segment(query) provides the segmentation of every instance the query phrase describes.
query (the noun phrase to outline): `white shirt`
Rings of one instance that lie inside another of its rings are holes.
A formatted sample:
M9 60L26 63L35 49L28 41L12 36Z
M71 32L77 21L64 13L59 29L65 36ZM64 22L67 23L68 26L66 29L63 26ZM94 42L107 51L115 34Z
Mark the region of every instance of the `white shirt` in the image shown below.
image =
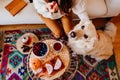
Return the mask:
M33 0L33 2L34 6L38 13L42 14L43 16L47 18L56 19L60 18L64 15L66 14L61 14L59 9L57 13L53 13L49 12L46 8L46 4L47 4L45 0ZM85 4L84 6L85 0L73 0L74 4L73 2L73 7L72 8L73 12L79 16L81 18L83 18L83 15L85 20L85 16L87 18L86 14L87 15L85 11Z
M73 1L72 5L72 9L73 13L75 13L81 20L86 19L84 20L91 18L90 19L96 18L105 17L117 16L120 12L120 8L119 3L120 5L120 0L73 0L72 3ZM48 11L45 6L46 6L46 4L45 0L33 0L33 2L34 6L38 13L42 14L43 16L47 18L56 19L60 18L65 14L61 14L59 10L57 13L50 14L52 13ZM89 15L89 18L88 17Z
M44 0L33 0L33 2L34 6L38 13L42 14L44 17L52 19L57 19L61 18L64 14L61 14L60 10L59 9L56 13L52 13L47 10L46 6L47 2Z

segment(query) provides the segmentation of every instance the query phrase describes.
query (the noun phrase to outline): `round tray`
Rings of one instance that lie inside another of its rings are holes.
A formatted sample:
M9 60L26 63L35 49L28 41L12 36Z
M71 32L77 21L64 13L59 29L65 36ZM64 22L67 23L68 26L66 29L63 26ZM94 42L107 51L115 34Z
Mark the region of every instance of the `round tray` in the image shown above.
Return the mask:
M53 79L56 80L64 80L62 79L67 80L71 80L74 76L78 67L79 66L75 66L78 65L78 58L76 54L71 54L74 52L72 51L69 49L68 48L70 56L70 61L69 66L63 74L63 75L60 76L60 77ZM36 77L36 76L31 69L29 65L29 63L31 56L32 53L31 52L28 56L28 58L27 62L28 60L27 69L29 75L32 80L43 80L40 78Z

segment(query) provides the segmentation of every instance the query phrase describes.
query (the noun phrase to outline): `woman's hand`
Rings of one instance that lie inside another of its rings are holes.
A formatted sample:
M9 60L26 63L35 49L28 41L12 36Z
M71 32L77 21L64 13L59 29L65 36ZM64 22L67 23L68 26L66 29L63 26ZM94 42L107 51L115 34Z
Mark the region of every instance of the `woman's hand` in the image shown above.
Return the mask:
M57 3L55 1L51 1L53 2L47 3L46 7L48 10L49 11L52 13L56 13L57 12L59 8Z

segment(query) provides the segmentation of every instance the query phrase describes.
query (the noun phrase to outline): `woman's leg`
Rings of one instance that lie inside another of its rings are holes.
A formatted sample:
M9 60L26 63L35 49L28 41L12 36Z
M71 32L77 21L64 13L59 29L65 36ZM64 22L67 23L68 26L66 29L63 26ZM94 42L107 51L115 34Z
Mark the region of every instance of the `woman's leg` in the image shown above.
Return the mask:
M67 36L70 31L71 30L73 29L73 22L71 17L67 15L66 15L62 17L61 20L65 34L66 34Z
M39 15L43 21L44 21L47 26L53 33L56 38L60 38L63 33L63 31L61 27L56 20L54 20L47 18L43 17L40 13Z

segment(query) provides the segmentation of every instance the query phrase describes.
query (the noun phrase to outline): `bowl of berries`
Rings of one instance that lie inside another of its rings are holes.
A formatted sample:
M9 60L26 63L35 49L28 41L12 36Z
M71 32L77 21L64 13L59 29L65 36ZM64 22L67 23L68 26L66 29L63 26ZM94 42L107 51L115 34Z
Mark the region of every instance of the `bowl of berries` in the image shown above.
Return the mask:
M42 57L46 55L47 55L47 54L49 51L48 45L44 42L40 41L42 42L38 42L34 44L33 49L33 53L35 56Z

